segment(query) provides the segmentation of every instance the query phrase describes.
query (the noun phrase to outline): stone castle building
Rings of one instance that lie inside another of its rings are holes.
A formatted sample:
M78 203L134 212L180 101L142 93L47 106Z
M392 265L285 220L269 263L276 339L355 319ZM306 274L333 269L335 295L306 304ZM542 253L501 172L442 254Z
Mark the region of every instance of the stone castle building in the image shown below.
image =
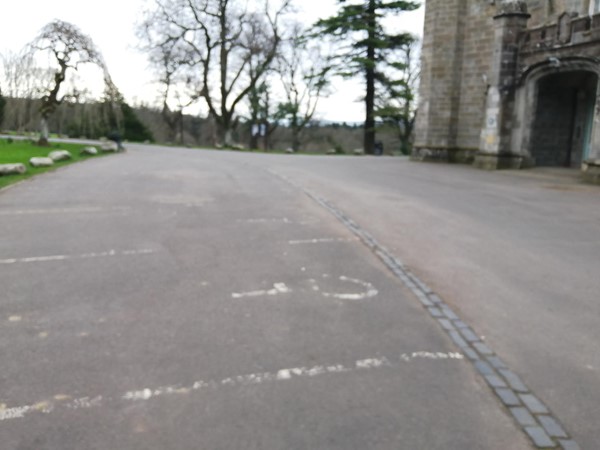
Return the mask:
M589 181L600 182L600 106L598 83L600 72L600 0L427 0L422 55L420 95L413 154L414 159L473 163L477 167L488 169L558 166L579 167Z

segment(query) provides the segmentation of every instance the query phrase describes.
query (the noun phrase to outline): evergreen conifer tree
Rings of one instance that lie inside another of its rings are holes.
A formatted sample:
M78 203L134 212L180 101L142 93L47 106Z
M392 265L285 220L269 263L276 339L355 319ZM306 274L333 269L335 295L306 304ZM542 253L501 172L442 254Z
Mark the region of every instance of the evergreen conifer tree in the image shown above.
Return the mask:
M353 77L359 74L364 75L365 85L365 98L364 151L369 154L374 153L375 135L375 88L378 77L382 77L388 55L415 39L410 33L391 34L387 32L383 24L383 19L389 16L416 9L420 5L415 1L357 0L358 1L338 0L340 7L337 15L324 19L319 20L315 25L318 34L331 36L342 44L337 59L338 74L347 77Z

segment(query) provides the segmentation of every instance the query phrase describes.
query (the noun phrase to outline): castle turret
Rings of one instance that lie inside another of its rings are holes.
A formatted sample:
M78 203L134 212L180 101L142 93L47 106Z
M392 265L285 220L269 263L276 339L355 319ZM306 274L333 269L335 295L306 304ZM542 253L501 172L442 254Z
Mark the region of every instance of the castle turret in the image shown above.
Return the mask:
M464 14L467 2L463 0L428 0L426 4L425 21L421 60L421 79L419 93L419 104L415 132L415 139L413 157L419 159L438 159L447 160L456 146L457 110L460 98L461 68L464 25Z
M475 166L487 169L494 169L514 167L519 168L525 163L522 156L513 154L511 147L511 133L515 95L515 87L520 36L526 28L529 17L526 2L521 0L504 0L498 3L497 13L494 17L494 42L490 70L488 77L489 87L487 93L484 121L481 132L480 150L475 160Z

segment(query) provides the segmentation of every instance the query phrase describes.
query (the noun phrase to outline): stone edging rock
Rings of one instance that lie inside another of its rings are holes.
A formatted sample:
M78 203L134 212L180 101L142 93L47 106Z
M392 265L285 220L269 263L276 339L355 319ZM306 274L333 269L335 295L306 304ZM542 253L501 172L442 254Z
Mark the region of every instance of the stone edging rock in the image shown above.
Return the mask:
M25 165L20 163L16 163L14 164L0 164L0 176L4 175L23 174L27 171L27 169Z

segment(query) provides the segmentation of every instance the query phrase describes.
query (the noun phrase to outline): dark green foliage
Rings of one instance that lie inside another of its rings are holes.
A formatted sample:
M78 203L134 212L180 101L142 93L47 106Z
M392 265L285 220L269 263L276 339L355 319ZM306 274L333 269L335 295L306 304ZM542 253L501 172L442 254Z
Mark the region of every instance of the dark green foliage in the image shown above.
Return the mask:
M109 136L112 133L118 132L123 140L140 142L149 141L153 142L154 138L148 127L141 122L133 108L125 102L123 98L119 97L116 103L106 100L102 102L85 105L79 105L80 113L71 121L67 124L65 132L72 137L84 136L88 138L96 139Z
M2 96L1 90L0 92L0 130L4 120L4 116L6 103L6 99Z
M141 142L148 141L154 141L153 135L147 127L140 121L135 112L126 102L121 103L122 121L123 139L125 140Z
M150 141L154 141L152 134L146 126L140 121L135 112L127 103L121 93L117 91L110 91L106 90L105 98L102 104L103 114L102 132L103 136L118 133L123 140L137 141L139 142Z
M269 93L269 89L265 81L252 86L248 94L248 101L250 109L250 128L260 125L268 127L270 119L271 119L269 111L270 107ZM259 142L260 138L259 134L253 133L251 130L250 135L250 149L256 149L260 147ZM263 136L263 141L267 140ZM266 147L265 143L262 144Z
M407 155L411 152L411 141L416 115L416 93L420 70L416 52L417 42L416 40L401 47L400 51L396 55L397 61L389 61L390 71L386 74L381 74L377 79L380 94L376 98L375 116L395 129L400 143L400 150L402 154Z
M338 74L347 77L352 77L362 73L365 80L365 106L366 112L365 123L364 148L366 153L373 153L375 140L375 116L376 80L382 77L391 54L414 40L413 36L407 33L391 34L385 31L382 21L386 16L416 9L419 5L414 1L400 1L366 0L351 2L343 0L338 0L340 7L338 14L330 18L319 20L315 25L318 34L331 36L342 43L346 42L337 56L337 63Z

